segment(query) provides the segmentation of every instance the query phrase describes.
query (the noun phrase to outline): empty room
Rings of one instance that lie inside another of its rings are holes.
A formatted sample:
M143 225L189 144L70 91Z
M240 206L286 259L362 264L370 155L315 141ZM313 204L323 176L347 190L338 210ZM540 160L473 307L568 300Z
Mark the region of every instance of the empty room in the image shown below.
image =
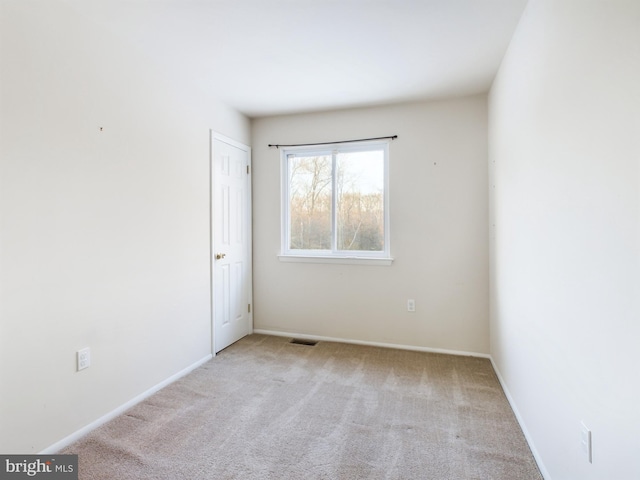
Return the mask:
M101 479L353 479L636 480L640 478L640 97L640 0L0 0L0 478L34 478Z

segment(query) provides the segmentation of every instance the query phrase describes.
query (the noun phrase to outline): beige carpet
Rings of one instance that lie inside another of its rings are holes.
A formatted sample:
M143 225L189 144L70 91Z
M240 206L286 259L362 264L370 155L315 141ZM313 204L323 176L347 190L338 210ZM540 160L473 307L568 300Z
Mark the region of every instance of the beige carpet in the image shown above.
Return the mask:
M294 345L286 338L252 335L229 347L212 360L61 452L79 454L80 480L189 479L415 479L542 480L534 460L488 360L481 359L324 342L311 346Z

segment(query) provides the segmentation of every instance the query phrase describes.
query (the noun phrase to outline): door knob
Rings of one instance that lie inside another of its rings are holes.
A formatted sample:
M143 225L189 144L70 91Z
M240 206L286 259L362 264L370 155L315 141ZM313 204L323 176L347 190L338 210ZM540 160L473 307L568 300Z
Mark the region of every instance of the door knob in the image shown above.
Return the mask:
M218 260L225 258L226 254L224 253L217 253L215 257Z

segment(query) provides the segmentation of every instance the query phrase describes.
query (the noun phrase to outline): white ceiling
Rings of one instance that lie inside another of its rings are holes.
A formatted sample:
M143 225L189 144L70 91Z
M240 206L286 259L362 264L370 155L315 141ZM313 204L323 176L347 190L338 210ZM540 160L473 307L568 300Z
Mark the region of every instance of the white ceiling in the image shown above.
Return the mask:
M181 75L193 85L222 100L250 117L381 104L475 94L488 90L526 4L527 0L112 0L91 11L103 23L171 75Z

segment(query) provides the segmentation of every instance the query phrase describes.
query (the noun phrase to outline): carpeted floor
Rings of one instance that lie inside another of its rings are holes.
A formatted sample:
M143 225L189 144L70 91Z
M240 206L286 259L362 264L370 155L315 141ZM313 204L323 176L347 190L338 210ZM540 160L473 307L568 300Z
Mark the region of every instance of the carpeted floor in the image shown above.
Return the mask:
M231 346L209 362L59 453L78 453L80 480L309 479L542 480L537 467L488 359L482 359L325 342L312 346L296 345L281 337L251 335Z

